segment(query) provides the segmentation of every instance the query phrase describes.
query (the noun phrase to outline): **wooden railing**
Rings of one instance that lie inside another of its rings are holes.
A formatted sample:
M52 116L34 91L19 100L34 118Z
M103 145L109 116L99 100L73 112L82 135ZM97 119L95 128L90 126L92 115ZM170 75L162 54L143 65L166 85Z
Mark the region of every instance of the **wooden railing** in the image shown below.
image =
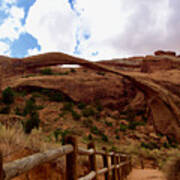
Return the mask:
M66 156L66 180L97 180L99 175L104 174L106 180L124 180L131 171L132 168L130 156L123 154L115 152L107 152L105 148L101 151L96 151L94 143L88 144L88 149L83 149L85 148L78 147L77 138L70 136L68 136L65 141L65 145L60 148L52 150L47 151L42 153L37 153L9 163L3 164L2 154L0 152L0 180L9 180L22 174L44 163L50 162L62 156ZM78 155L89 155L89 161L90 167L89 172L86 176L78 178ZM98 170L97 166L97 161L96 156L98 155L102 156L103 160L103 168Z

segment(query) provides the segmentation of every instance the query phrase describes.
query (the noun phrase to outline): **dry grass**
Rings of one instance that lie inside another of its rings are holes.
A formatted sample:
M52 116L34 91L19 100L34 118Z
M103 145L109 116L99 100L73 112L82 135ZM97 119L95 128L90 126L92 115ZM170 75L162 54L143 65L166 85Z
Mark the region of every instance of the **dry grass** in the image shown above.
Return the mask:
M165 175L166 173L167 180L179 180L180 178L180 156L178 157L174 157L170 160L168 161L164 169Z
M12 127L14 128L6 127L0 124L0 140L1 150L4 156L9 156L7 155L14 153L12 152L18 151L19 148L24 148L26 145L26 138L23 132L23 130L20 124L16 124Z
M47 150L45 149L50 149L58 146L58 145L52 142L48 142L47 140L41 131L42 130L33 129L32 133L30 135L26 135L24 132L22 125L20 123L16 123L13 127L5 127L4 125L0 124L0 145L1 149L0 149L2 152L4 157L6 157L10 155L19 151L21 151L26 148L27 148L33 152L37 152Z

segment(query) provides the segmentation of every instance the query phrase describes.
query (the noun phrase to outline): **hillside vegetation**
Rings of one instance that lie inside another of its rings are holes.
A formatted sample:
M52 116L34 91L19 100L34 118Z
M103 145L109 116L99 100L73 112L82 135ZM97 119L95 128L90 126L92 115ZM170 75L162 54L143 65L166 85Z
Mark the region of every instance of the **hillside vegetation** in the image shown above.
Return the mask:
M0 142L7 161L29 154L58 146L64 143L64 139L66 135L74 135L78 137L83 147L93 139L97 144L98 148L105 146L110 150L118 150L124 152L134 154L134 163L141 156L149 167L162 167L165 161L170 157L179 154L180 130L180 96L179 92L180 78L179 66L180 62L180 58L169 52L157 51L154 56L149 56L96 62L92 62L60 53L50 53L19 59L15 59L2 56L0 58L1 84L0 115L1 129L0 136L4 139ZM79 64L80 68L63 68L57 65L64 64ZM20 148L23 153L17 154ZM136 167L141 164L135 163Z

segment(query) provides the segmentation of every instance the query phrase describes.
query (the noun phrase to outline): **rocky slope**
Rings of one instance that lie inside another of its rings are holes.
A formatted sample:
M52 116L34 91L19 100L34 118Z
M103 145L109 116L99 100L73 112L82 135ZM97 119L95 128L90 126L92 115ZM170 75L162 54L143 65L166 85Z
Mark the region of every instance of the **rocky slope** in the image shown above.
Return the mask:
M110 61L92 62L82 59L74 57L61 53L49 53L21 59L14 58L16 59L0 56L1 86L1 90L2 90L9 86L15 89L20 90L27 89L32 90L42 88L59 91L63 94L68 97L74 102L78 103L83 102L87 104L99 103L104 107L113 110L117 110L119 114L126 112L133 112L135 115L141 112L149 124L153 126L155 132L165 135L171 139L175 139L180 143L180 113L179 109L180 103L179 85L180 85L179 79L180 73L179 67L180 59L175 53L159 51L155 52L155 56L151 56L114 60ZM81 66L73 72L66 73L64 69L55 67L55 66L64 64L77 64ZM51 66L54 72L49 75L42 75L41 70L39 69Z

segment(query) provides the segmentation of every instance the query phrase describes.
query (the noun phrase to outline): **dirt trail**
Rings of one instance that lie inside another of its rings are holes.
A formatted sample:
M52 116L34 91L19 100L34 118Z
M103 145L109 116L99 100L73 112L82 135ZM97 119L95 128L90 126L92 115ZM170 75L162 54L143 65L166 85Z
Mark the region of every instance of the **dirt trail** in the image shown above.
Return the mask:
M154 169L143 169L145 170L139 169L133 169L133 170L127 179L128 180L166 180L166 179L163 174L163 173L158 170Z

